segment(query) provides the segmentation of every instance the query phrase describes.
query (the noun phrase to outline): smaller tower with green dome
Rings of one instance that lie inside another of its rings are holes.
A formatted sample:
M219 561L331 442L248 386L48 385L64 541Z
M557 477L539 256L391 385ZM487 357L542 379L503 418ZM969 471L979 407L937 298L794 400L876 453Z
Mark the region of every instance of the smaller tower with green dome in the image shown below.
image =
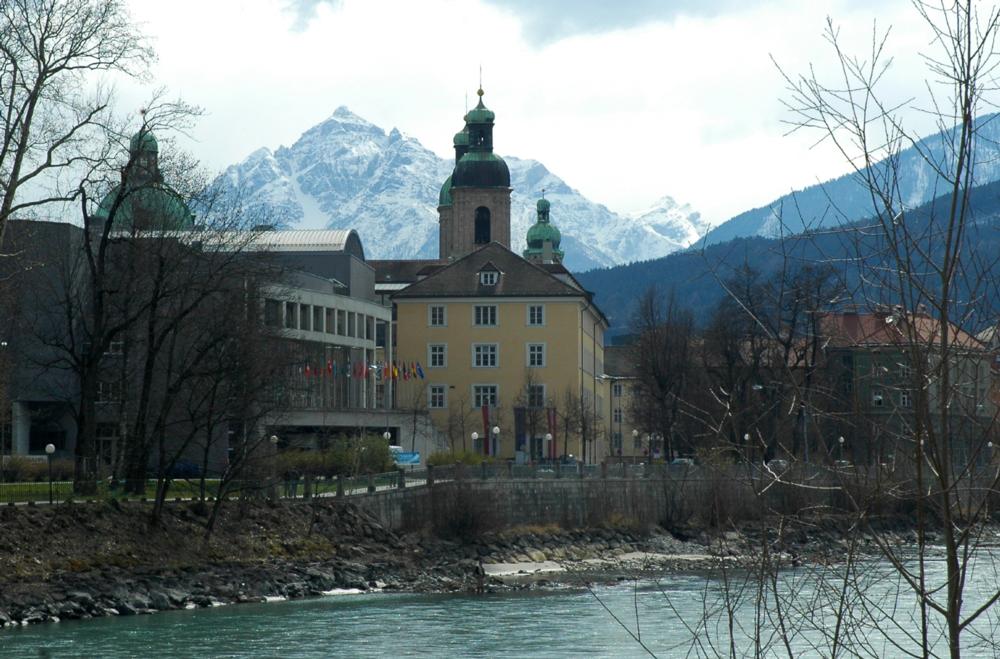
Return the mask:
M559 249L561 238L561 234L557 227L550 222L550 202L544 198L539 199L536 206L537 212L537 222L527 231L527 249L523 251L523 258L535 263L561 263L564 255L563 251Z
M190 230L193 226L195 218L179 194L163 182L163 178L158 165L158 142L151 131L144 128L130 138L128 163L122 170L122 182L110 190L92 216L99 226L111 218L114 231L149 230Z

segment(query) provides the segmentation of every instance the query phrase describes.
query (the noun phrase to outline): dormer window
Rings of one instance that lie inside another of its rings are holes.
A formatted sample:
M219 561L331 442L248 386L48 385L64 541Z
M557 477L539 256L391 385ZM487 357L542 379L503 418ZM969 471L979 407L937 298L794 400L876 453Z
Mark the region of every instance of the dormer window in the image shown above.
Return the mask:
M480 284L486 286L495 286L498 280L499 273L495 271L483 271L479 273Z

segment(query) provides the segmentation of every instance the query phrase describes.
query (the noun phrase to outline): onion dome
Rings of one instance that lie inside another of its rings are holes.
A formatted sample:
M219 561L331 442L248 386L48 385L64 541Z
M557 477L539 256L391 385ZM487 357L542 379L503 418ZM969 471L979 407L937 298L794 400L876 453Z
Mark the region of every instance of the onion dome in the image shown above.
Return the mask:
M452 178L453 187L473 187L477 188L492 187L510 188L510 171L504 160L492 152L471 151L463 156L456 166Z
M440 189L439 198L439 207L447 207L452 205L451 189L452 185L452 177L450 174Z
M546 242L551 250L551 258L556 261L561 261L565 253L559 250L561 240L561 233L556 226L550 223L549 214L550 202L542 197L537 203L537 221L528 231L526 236L528 248L522 253L525 258L531 260L540 260L546 258Z
M469 145L469 135L466 129L463 130L455 134L453 140L453 145L456 147Z
M488 123L493 123L495 119L495 113L485 107L482 99L484 92L481 88L476 91L479 97L479 101L477 105L473 110L469 111L465 117L467 124Z
M130 153L134 154L139 153L158 153L158 143L153 133L147 130L141 130L130 138Z
M92 217L102 224L111 218L114 230L121 231L133 229L144 230L188 230L194 225L194 216L178 193L163 183L158 164L158 142L150 131L141 131L130 138L130 162L122 171L122 183L113 187L103 199Z

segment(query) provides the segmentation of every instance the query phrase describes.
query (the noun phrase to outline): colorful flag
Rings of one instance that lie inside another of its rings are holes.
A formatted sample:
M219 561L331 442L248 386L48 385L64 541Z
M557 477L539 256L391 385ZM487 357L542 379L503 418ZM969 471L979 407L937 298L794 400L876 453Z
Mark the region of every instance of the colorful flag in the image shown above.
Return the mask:
M394 380L398 380L399 376L399 371L397 365L395 361L393 361L392 368L392 379Z
M417 376L415 364L413 361L410 365L410 369L411 377L415 380Z
M425 376L421 366L419 362L417 362L416 365L416 370L418 375L420 379L424 379Z
M310 371L310 366L307 364L304 368L304 374L306 377L310 376L311 372Z
M333 372L333 365L332 361L328 360L327 365L327 374L332 376Z
M348 357L346 366L345 367L345 374L347 378L351 378L352 376L352 363L350 359L350 357Z

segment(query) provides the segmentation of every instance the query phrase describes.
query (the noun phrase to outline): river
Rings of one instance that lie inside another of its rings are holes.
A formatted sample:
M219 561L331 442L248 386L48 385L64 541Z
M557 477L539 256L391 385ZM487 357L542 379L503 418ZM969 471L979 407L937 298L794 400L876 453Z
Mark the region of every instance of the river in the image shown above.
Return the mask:
M548 590L515 591L482 595L338 594L314 599L169 612L146 616L106 618L0 630L0 656L7 658L67 657L131 658L206 657L618 657L649 656L642 646L658 657L728 656L731 640L738 656L752 656L758 642L763 656L787 654L778 630L783 623L790 646L797 657L829 656L839 606L852 656L895 657L916 646L913 602L886 563L872 563L851 575L851 596L839 604L837 584L843 582L843 571L783 570L774 590L760 594L756 580L746 573L668 574L659 579L586 587L582 583ZM999 626L995 611L966 632L964 657L998 657L993 639ZM998 585L997 561L978 566L970 578L967 610ZM783 620L774 614L778 602L786 613ZM931 563L932 572L940 576L941 563ZM770 604L764 608L756 605L763 596ZM938 638L936 651L945 650Z

